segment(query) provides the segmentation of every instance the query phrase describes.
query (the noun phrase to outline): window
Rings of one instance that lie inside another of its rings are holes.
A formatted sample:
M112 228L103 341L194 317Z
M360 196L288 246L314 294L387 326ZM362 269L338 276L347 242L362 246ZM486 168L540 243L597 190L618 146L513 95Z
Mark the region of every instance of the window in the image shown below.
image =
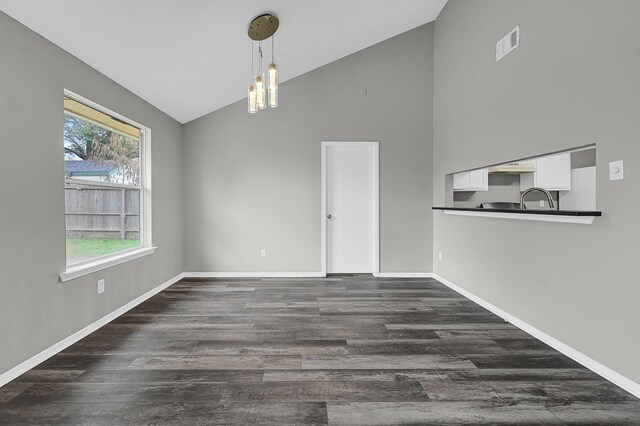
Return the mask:
M114 258L125 259L127 254L135 254L151 246L150 226L149 155L149 129L65 90L64 103L64 146L66 261L67 271L86 269L102 263L118 264L111 262ZM94 268L88 273L102 268Z

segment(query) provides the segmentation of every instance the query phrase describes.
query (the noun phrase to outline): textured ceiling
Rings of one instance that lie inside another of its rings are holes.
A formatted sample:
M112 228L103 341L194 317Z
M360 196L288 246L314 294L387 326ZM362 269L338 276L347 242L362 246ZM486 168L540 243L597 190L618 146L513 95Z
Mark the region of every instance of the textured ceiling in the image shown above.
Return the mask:
M0 0L1 10L181 122L187 122L244 98L251 75L251 42L247 35L247 27L252 18L266 11L276 14L281 22L275 41L275 52L282 82L302 74L435 19L447 0L440 0L163 0ZM270 43L264 48L270 57Z

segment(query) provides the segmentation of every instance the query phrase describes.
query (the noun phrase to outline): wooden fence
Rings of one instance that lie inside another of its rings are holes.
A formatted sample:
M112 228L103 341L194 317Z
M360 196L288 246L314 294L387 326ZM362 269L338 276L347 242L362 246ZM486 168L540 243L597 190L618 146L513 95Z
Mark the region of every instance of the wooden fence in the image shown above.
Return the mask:
M84 238L88 237L99 238L130 239L138 239L140 235L140 194L138 189L110 188L65 188L66 224L67 238Z

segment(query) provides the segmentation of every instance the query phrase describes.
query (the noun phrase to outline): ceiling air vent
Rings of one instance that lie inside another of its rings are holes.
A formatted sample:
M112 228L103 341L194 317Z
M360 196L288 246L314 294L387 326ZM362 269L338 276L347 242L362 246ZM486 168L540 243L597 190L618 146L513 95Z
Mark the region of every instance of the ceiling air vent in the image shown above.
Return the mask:
M496 62L501 59L519 46L520 34L520 30L519 25L510 32L506 36L496 43Z

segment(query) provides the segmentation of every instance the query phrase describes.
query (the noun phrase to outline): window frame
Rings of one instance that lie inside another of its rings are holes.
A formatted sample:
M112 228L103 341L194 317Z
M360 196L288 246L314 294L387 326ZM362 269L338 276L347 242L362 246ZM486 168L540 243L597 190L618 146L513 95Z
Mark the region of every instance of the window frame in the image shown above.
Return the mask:
M154 253L157 247L153 246L152 233L152 202L151 179L151 129L79 95L64 88L64 96L70 98L87 106L140 129L140 180L139 185L132 185L117 183L94 181L64 177L63 189L68 182L76 185L97 186L116 188L138 189L140 194L140 246L97 257L90 260L67 266L66 245L65 249L65 270L59 274L60 281L64 282ZM66 219L65 221L65 237L66 235Z

